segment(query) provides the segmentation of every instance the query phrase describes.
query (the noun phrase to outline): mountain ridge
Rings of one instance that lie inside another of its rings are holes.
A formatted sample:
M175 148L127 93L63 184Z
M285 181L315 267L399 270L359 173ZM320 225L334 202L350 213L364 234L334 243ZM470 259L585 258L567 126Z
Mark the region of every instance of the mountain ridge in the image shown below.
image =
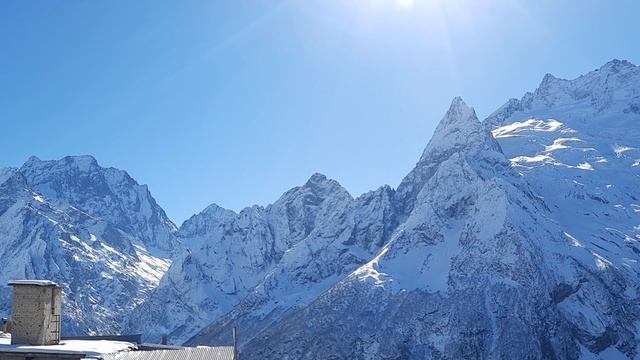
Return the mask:
M170 264L169 253L181 246L173 240L174 225L155 202L145 186L140 186L123 171L100 167L92 156L82 156L44 162L33 156L20 168L4 171L4 179L0 184L0 265L4 270L0 276L2 287L0 302L4 314L9 310L10 292L5 283L14 278L45 278L60 282L63 288L65 307L62 328L66 334L75 334L122 331L122 319L127 310L143 300L147 292L154 288Z
M15 235L12 241L55 254L51 264L76 264L78 271L96 272L74 256L105 257L103 272L110 272L133 301L105 296L103 310L96 303L72 302L73 330L143 332L151 342L168 333L173 342L193 344L224 344L230 342L230 328L237 325L241 331L240 350L248 359L357 359L550 358L634 358L639 356L640 282L640 204L637 182L640 177L640 144L638 139L640 67L615 59L596 70L569 81L547 74L536 90L508 102L482 122L462 98L455 97L413 169L395 189L387 185L355 197L334 180L317 173L267 206L255 205L236 212L211 204L176 228L144 187L115 169L101 168L91 156L64 158L50 163L32 157L20 168L0 168L0 229L12 229L9 216L24 218L28 224L15 229L38 229L37 236ZM109 326L93 330L80 318L87 309L97 310ZM114 272L109 261L133 268L147 266L147 275ZM110 306L125 317L117 324L105 320ZM54 268L43 267L41 274L58 276ZM84 289L76 287L64 290L74 295ZM29 250L17 250L20 260ZM108 253L101 243L117 251Z
M638 286L636 272L628 273L621 262L598 248L603 242L588 245L580 232L556 209L567 206L578 211L602 196L586 191L576 194L574 187L552 194L561 198L575 199L575 203L548 202L548 188L527 161L537 160L536 156L518 153L519 149L537 148L557 154L558 161L545 165L560 176L566 168L569 184L580 181L592 171L582 162L589 145L574 149L567 141L573 130L568 126L585 119L586 114L598 121L597 114L630 116L620 106L598 107L601 92L578 104L586 108L576 117L562 101L577 101L572 97L564 97L563 89L569 82L546 76L535 100L532 92L522 98L538 106L529 108L534 120L522 112L512 111L498 123L489 120L466 123L485 128L476 133L485 135L486 142L460 136L477 147L465 148L466 141L443 142L459 148L448 153L440 148L436 134L413 170L395 191L393 209L400 225L372 258L344 279L339 281L306 306L271 320L267 328L256 329L243 323L242 311L234 311L201 331L189 344L224 342L226 332L234 322L251 334L241 345L242 353L253 358L316 358L320 353L325 358L375 359L390 358L498 358L515 354L532 358L588 358L598 356L634 357L637 349L634 338L633 311L608 312L591 297L609 306L635 308L635 293ZM492 289L491 302L500 306L484 304L489 310L469 313L467 309L477 307L474 302L484 298L484 289ZM515 306L525 306L518 311L532 318L527 322L513 318L507 310L516 311ZM417 262L402 249L424 247ZM419 321L412 312L417 303L428 309ZM601 322L597 325L586 321L590 313L597 313ZM439 240L459 237L459 246L452 246ZM637 229L627 228L627 239L638 239ZM485 288L476 287L466 279L473 274ZM505 246L509 255L486 256ZM633 151L621 145L616 154L634 155ZM429 266L429 251L442 259ZM616 242L610 233L599 233L601 238ZM385 307L395 309L392 317L385 317ZM607 104L628 100L628 92L622 92L623 97ZM407 323L411 324L411 332L398 333ZM453 126L453 138L467 128L457 129ZM454 99L452 108L459 108L461 99ZM559 110L560 119L546 117ZM449 295L454 307L445 300L450 291L458 296ZM425 331L442 340L421 336ZM602 69L616 69L618 65L614 62ZM478 329L479 334L467 333L464 329ZM601 285L612 281L617 285L606 288ZM495 274L482 280L488 269ZM393 321L396 316L404 320L404 325ZM323 342L315 341L317 334L323 334ZM433 313L441 313L446 317L433 318ZM624 217L617 220L621 225L627 222ZM630 249L624 256L635 257ZM532 322L545 325L532 328ZM556 137L542 139L540 134ZM548 98L557 92L562 96ZM451 265L447 273L447 259ZM635 121L633 117L622 121Z

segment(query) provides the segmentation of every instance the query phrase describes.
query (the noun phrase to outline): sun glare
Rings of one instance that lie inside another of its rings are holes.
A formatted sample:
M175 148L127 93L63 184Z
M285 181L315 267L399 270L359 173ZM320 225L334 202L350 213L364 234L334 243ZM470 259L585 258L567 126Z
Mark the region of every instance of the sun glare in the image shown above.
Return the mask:
M414 6L415 0L396 0L397 5L402 8L410 8Z

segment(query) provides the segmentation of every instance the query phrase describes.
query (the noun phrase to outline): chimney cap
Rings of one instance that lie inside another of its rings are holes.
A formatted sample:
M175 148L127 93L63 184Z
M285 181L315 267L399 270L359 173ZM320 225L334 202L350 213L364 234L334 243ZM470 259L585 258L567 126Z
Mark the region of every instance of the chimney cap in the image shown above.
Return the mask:
M52 281L48 280L10 280L8 283L9 286L31 285L33 286L52 287L58 287L60 286L56 283Z

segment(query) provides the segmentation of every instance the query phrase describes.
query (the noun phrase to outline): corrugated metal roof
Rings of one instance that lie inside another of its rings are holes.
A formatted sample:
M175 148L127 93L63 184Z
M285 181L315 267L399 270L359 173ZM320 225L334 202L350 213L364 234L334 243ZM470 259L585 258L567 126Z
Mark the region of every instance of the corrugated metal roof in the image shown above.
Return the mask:
M226 346L224 347L207 347L187 348L175 350L133 351L123 352L106 355L102 358L105 360L234 360L234 349L230 346Z
M71 358L75 359L88 357L85 352L75 351L53 350L46 350L30 348L0 348L0 359L4 359L6 357L19 357L28 358L32 357L36 358L40 357L57 358Z

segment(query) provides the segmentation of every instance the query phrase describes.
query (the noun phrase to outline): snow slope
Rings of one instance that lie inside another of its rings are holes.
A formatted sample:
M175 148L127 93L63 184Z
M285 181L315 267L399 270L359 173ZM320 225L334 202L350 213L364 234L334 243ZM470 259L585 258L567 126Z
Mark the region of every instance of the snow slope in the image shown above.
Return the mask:
M640 252L640 191L640 110L640 68L628 62L615 60L594 71L571 81L556 79L548 75L535 93L525 95L521 101L513 100L488 118L487 122L516 170L528 179L533 189L544 198L553 216L565 229L569 235L583 246L603 256L620 269L629 272L629 276L638 276L638 267L634 259Z

